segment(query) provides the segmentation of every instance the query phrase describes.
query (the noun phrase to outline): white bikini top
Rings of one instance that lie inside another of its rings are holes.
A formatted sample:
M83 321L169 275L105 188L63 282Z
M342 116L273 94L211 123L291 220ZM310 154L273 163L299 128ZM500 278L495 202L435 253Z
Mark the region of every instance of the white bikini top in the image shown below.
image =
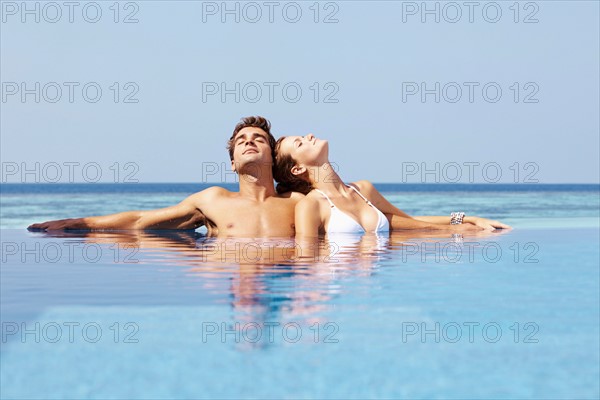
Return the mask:
M314 189L323 195L328 201L331 207L331 213L328 224L327 233L366 233L365 229L353 218L336 207L327 195L319 189ZM354 187L349 185L345 185L351 188L370 206L378 213L378 223L375 232L384 232L389 231L389 222L383 213L378 209Z

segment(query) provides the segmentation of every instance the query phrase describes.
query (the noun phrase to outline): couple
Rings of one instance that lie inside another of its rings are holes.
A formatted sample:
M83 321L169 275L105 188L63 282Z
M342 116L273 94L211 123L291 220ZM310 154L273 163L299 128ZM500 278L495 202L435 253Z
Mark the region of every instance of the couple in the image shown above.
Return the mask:
M461 233L509 227L499 222L477 217L466 217L461 213L453 213L451 217L439 216L411 217L391 204L367 180L346 185L334 171L328 159L328 142L312 135L283 137L276 142L270 131L270 122L261 116L243 118L235 127L227 145L232 168L239 176L239 192L232 192L220 187L211 187L188 197L177 205L155 210L123 212L111 215L59 220L29 225L28 230L70 230L193 229L206 225L209 236L257 237L316 237L320 234L339 232L382 232L390 230L415 229ZM279 184L276 191L274 185L274 175Z

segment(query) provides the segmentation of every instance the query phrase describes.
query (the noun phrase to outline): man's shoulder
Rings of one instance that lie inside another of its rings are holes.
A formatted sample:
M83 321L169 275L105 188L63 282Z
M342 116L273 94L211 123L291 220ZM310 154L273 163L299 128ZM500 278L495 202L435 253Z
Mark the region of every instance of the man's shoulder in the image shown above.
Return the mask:
M221 198L226 196L230 196L234 193L222 187L216 186L212 186L201 191L194 193L187 198L196 201L208 200L212 200L216 198Z

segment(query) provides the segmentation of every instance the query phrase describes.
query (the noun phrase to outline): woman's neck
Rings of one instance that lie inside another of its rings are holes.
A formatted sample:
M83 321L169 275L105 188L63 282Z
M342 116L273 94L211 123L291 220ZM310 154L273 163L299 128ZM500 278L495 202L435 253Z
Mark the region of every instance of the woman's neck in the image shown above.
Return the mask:
M314 188L318 189L326 193L344 193L346 186L341 178L337 173L329 162L309 169L309 176L311 184Z

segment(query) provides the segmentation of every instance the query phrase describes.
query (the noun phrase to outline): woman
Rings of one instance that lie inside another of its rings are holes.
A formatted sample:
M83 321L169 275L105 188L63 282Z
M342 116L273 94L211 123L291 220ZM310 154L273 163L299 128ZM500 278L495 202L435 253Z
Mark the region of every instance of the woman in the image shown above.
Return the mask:
M419 229L440 230L457 233L510 227L499 222L472 216L465 217L463 213L452 213L451 217L437 216L411 217L390 203L374 187L369 181L360 181L346 185L332 167L328 158L328 142L311 134L304 136L281 137L276 143L275 176L278 192L297 191L307 195L296 204L295 225L296 235L314 238L320 234L339 233L383 232L395 229Z

